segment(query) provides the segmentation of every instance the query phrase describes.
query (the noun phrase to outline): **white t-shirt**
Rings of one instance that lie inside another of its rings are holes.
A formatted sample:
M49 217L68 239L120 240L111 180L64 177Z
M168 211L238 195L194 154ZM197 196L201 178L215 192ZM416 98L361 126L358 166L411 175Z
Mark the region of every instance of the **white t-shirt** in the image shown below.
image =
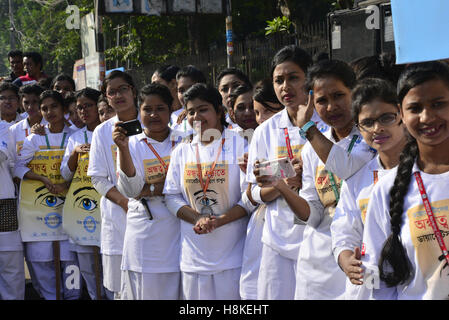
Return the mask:
M150 149L145 141L151 144L166 165L170 164L170 156L174 144L169 137L162 143L147 137L145 132L129 138L129 147L136 173L134 177L129 178L119 169L118 187L121 192L131 198L127 215L127 224L124 241L122 264L122 270L129 270L137 272L152 273L179 272L180 240L180 220L169 212L165 204L164 197L145 197L153 219L150 220L146 209L142 203L133 198L139 195L144 184L156 183L163 180L165 170L157 157Z
M12 179L11 162L14 158L14 145L12 137L8 129L11 125L5 121L0 121L0 152L4 160L0 162L0 175L2 178L2 183L0 189L0 199L9 199L16 198L15 187ZM0 251L22 251L23 247L19 229L14 231L6 232L0 232Z
M446 260L442 256L442 252L438 244L422 201L414 173L419 171L439 229L443 236L446 247L449 247L449 198L447 190L449 189L449 172L438 174L429 174L422 172L415 162L411 175L411 179L407 193L404 198L404 211L402 215L402 224L400 234L400 240L404 247L412 268L413 272L409 283L391 288L387 288L385 283L377 277L378 289L373 290L374 299L422 300L427 299L437 300L442 299L448 299L449 291L449 272ZM367 211L363 239L366 249L366 253L362 258L362 262L366 269L365 276L373 274L373 270L378 270L378 263L385 240L391 235L390 208L390 190L393 185L397 170L394 168L384 178L375 185Z
M30 126L27 118L26 118L15 124L11 125L9 129L11 133L15 148L15 156L17 155L22 147L24 141L27 136L31 134L31 128ZM43 117L40 123L40 124L46 126L48 123Z
M93 133L89 157L89 163L87 175L93 177L101 177L107 179L110 184L109 189L117 185L117 172L116 168L117 154L117 148L112 138L112 133L119 118L115 116L110 119L102 123L96 127ZM111 201L103 195L100 202L101 217L102 221L101 228L101 253L109 255L122 255L124 237L126 226L126 214L122 208Z
M367 206L375 183L388 173L390 170L384 169L381 163L378 155L369 162L360 170L347 180L343 181L340 194L340 199L336 208L332 223L331 222L332 249L335 260L338 265L338 257L342 251L347 250L353 251L356 246L362 249L363 232ZM346 288L345 297L347 300L360 299L368 299L370 295L363 295L364 287L357 285L353 285L347 277L346 282Z
M299 135L299 129L291 123L286 108L276 114L256 128L248 151L247 182L252 183L252 198L263 205L260 195L261 188L257 186L256 178L253 172L255 160L272 160L283 157L288 157L284 129L287 128L293 155L298 157L306 140ZM262 242L285 257L293 260L297 260L300 244L303 238L304 224L294 224L294 214L282 196L277 199L267 204L264 228L262 238ZM316 122L321 132L327 130L327 125L322 122L318 115L315 112L311 120Z
M295 298L300 300L307 299L342 299L345 289L345 275L336 263L332 253L332 247L330 227L336 204L336 196L330 182L330 177L327 168L312 148L311 144L307 143L302 150L301 155L303 162L303 186L299 193L302 198L309 202L311 210L304 233L304 238L299 251L297 270L297 280ZM331 128L324 135L334 143L334 148L344 152L333 152L333 157L339 157L333 161L346 164L344 174L348 174L350 165L348 159L355 157L362 159L366 163L372 159L373 153L356 128L355 126L350 134L345 138L335 143ZM335 185L338 190L341 186L340 173L334 172Z
M210 233L198 235L193 231L193 225L181 219L181 271L208 274L241 267L242 261L242 255L248 218L244 217L219 227ZM181 206L188 205L200 213L202 205L201 201L203 193L198 177L196 153L196 146L198 146L203 178L206 183L205 171L210 169L216 158L218 150L221 146L222 139L218 139L207 145L200 144L197 134L190 143L181 143L173 150L164 189L165 198L168 202L171 197L176 197L180 199L176 206L169 206L170 211L175 215ZM243 155L244 147L244 140L237 134L225 128L221 136L226 138L225 142L210 181L206 194L215 215L221 215L236 205L245 208L241 200L242 188L244 180L244 175L239 168L237 159Z

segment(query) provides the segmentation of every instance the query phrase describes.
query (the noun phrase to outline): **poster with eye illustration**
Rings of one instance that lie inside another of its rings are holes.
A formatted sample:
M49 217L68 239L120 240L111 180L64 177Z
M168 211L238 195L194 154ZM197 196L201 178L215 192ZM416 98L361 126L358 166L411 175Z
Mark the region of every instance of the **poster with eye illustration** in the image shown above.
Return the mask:
M62 211L64 204L66 194L51 194L42 182L35 180L24 179L21 184L20 191L19 224L22 239L24 242L41 241L51 241L64 240L67 236L62 227ZM54 183L63 183L64 181L60 173L60 166L64 153L64 149L52 149L50 150L43 150L35 153L33 159L29 162L28 167L35 173L47 177Z
M100 235L101 223L100 202L101 196L94 188L91 182L91 178L87 176L88 165L89 161L89 154L86 153L79 156L77 169L74 174L71 184L67 193L63 210L63 229L76 244L88 246L100 246Z

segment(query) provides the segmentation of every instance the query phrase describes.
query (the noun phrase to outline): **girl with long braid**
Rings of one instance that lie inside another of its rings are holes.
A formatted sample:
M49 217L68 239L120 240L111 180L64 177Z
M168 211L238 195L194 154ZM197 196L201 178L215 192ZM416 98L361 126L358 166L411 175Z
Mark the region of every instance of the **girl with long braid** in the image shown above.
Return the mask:
M397 169L389 173L375 186L368 206L363 239L365 243L366 252L362 259L365 270L365 285L373 288L373 299L449 299L448 237L449 199L447 192L449 185L449 150L446 146L449 142L449 68L446 64L438 62L427 62L410 66L400 77L397 90L402 119L409 133L409 141L402 152Z

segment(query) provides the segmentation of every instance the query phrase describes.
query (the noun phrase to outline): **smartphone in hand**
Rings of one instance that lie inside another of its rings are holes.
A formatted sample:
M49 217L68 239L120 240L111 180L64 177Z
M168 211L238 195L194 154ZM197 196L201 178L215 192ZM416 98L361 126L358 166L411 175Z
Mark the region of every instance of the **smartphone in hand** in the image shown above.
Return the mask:
M120 123L116 125L119 126L125 129L126 131L126 136L130 136L138 134L142 132L142 127L140 122L137 118L133 120Z
M272 176L278 179L290 178L296 176L296 173L290 159L287 157L261 162L259 166L260 170L260 175Z

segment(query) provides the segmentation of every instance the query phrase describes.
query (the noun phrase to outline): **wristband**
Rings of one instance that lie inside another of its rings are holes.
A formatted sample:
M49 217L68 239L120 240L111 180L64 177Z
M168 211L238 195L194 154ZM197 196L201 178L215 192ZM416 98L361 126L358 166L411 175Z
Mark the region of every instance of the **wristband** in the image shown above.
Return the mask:
M316 125L314 121L308 121L303 127L299 129L299 133L302 138L307 139L306 134L308 130L312 127Z

